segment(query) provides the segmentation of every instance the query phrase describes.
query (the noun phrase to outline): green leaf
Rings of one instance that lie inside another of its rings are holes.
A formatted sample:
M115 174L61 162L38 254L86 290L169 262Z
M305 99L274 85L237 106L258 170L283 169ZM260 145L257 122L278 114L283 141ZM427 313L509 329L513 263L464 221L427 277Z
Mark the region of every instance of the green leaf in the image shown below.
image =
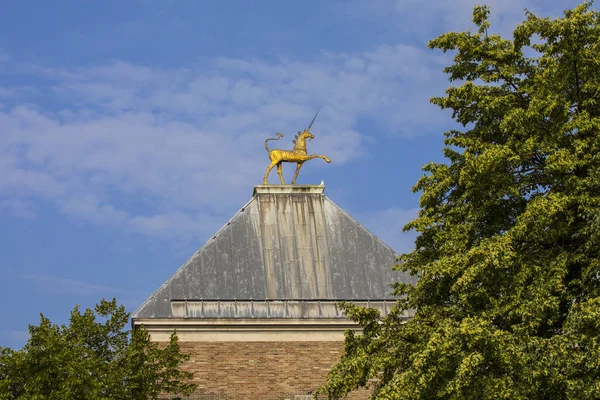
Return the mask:
M150 341L150 335L143 327L132 331L127 330L129 315L123 306L119 306L116 300L109 301L102 299L94 310L88 309L81 313L77 305L71 313L69 325L56 325L42 315L38 326L29 326L30 337L26 345L19 351L0 347L0 400L32 400L36 399L77 400L138 400L155 399L162 394L191 394L196 386L190 383L193 374L180 370L181 364L189 359L189 355L181 353L175 333L171 336L171 341L164 349Z
M554 19L537 17L529 11L510 39L488 33L490 8L477 5L472 12L476 32L448 32L429 42L428 47L455 54L452 64L443 69L452 84L443 95L430 100L441 108L452 110L452 116L464 129L445 132L445 163L429 163L412 190L421 193L419 216L404 228L418 232L414 252L402 255L396 268L413 274L420 278L414 288L399 283L393 287L398 298L393 312L383 318L378 312L344 304L346 315L364 328L361 333L347 332L344 355L318 393L330 399L342 398L358 387L371 387L373 399L600 399L600 161L600 15L588 1ZM407 322L398 316L408 309L416 310L414 318Z

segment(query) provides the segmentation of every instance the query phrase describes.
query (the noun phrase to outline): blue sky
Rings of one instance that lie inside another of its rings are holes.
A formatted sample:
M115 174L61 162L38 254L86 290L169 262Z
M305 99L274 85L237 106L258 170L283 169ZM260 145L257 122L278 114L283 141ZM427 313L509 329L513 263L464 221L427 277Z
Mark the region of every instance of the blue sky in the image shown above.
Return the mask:
M331 164L315 160L304 165L297 183L325 183L327 195L399 252L411 250L414 234L401 232L402 226L416 215L419 197L410 191L426 162L441 160L443 132L454 127L449 114L429 105L428 98L442 94L448 84L442 70L451 57L425 48L427 41L448 30L468 30L474 0L421 2L417 0L321 1L250 1L135 0L101 1L4 1L0 14L0 316L0 346L21 347L27 339L27 324L38 322L40 312L56 322L64 322L76 303L88 308L104 297L115 297L132 312L251 197L253 185L261 183L268 160L262 141L280 131L285 134L276 147L290 146L294 133L307 126L318 107L322 109L312 131L317 137L309 143L309 152L329 155ZM539 15L558 16L577 1L504 0L483 2L492 6L492 30L509 36L528 8ZM286 164L284 174L290 182L295 167ZM274 169L269 182L279 183Z

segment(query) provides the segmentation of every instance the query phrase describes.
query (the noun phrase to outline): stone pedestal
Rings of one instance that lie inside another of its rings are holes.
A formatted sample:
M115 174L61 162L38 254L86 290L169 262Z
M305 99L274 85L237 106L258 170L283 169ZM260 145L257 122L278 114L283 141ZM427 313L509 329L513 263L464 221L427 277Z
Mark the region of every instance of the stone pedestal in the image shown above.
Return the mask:
M260 194L324 194L325 185L255 185L254 188L253 195Z

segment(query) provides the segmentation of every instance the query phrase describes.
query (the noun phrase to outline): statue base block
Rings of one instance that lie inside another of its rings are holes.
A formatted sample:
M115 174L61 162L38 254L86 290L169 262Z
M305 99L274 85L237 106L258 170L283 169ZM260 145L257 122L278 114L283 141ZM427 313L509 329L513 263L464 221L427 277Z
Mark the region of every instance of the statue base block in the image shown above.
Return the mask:
M254 188L253 195L260 194L323 194L325 186L323 185L280 185L275 184L273 185L255 185Z

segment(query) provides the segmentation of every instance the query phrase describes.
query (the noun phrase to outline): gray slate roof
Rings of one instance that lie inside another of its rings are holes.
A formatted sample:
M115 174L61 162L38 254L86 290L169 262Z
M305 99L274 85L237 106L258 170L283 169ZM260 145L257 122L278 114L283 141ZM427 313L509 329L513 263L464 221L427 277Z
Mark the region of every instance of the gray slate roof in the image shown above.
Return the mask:
M395 261L395 252L361 225L323 194L324 186L304 185L256 185L253 198L134 312L132 318L173 318L171 303L179 301L208 300L379 300L390 299L390 283L394 281L415 282L414 278L391 269Z

